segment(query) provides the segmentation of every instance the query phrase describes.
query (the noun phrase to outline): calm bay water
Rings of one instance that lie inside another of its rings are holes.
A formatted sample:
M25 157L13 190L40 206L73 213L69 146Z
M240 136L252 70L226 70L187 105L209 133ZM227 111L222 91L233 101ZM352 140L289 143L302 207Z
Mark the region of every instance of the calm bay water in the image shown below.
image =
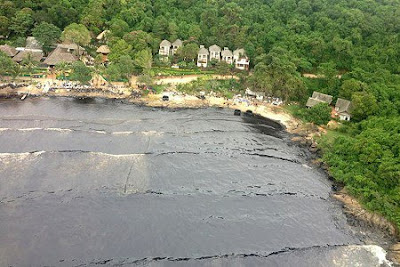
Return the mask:
M212 109L191 109L179 110L155 109L102 100L85 101L65 98L53 99L0 100L0 266L137 266L356 266L377 266L384 261L379 247L365 245L347 222L339 204L330 199L331 185L321 172L308 166L305 152L290 141L290 136L276 123L251 117L235 117L232 110Z

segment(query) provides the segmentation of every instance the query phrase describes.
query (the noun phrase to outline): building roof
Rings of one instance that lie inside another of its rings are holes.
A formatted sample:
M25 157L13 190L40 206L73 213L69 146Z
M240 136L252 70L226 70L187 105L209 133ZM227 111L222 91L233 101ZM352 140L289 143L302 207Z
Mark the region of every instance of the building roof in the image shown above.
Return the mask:
M238 57L242 55L243 56L247 55L246 54L245 50L242 48L234 50L233 55Z
M170 47L171 46L171 42L167 41L169 40L164 40L160 43L160 47L166 47L164 46Z
M28 49L35 49L40 50L42 49L42 45L35 39L37 38L35 38L31 36L32 37L27 37L26 42L25 48Z
M201 45L199 50L198 53L200 55L209 55L209 53L208 49Z
M172 46L175 46L180 47L184 44L183 43L180 39L175 40L172 44Z
M217 46L219 45L213 44L215 45L210 46L209 49L210 52L221 52L221 47Z
M110 33L110 32L109 30L105 30L99 34L96 38L98 40L102 40L106 38L106 35Z
M78 60L78 58L66 49L60 46L58 46L55 50L50 53L49 56L45 59L44 64L51 66L54 66L62 62L69 63L70 63L74 62Z
M338 113L350 113L351 107L351 101L339 98L338 98L336 103L335 108Z
M43 52L38 51L34 51L27 50L19 52L15 57L14 55L13 59L14 61L20 63L18 62L22 62L25 59L30 55L31 55L34 61L40 62L43 57Z
M96 51L97 53L108 54L111 52L108 46L106 45L101 45Z
M74 43L61 43L63 44L58 44L57 47L60 47L66 49L74 50L78 50L78 45ZM79 46L80 53L82 53L85 49L83 47Z
M306 104L307 107L312 107L320 103L326 103L326 102L315 98L309 97L309 98Z
M230 48L224 47L224 49L221 53L222 57L232 57L233 55L231 50L228 49Z
M312 98L320 100L329 104L331 104L332 100L333 97L330 95L325 94L314 91L312 97Z
M8 45L0 45L0 51L4 52L4 53L10 57L13 57L18 53L16 49L15 48Z

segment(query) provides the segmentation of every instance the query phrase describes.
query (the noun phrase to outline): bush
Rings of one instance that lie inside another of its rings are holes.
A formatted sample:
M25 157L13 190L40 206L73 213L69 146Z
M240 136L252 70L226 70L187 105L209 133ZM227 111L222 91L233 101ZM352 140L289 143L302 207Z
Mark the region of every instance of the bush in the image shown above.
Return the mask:
M307 109L305 113L305 119L310 122L312 122L319 125L325 125L330 121L331 117L331 110L330 106L326 103L320 103L310 108L312 109Z

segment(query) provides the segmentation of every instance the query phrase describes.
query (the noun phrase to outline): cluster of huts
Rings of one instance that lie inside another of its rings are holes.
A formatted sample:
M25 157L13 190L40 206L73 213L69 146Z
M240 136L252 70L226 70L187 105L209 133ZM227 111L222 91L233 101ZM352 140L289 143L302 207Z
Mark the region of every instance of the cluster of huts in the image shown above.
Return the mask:
M336 102L335 107L333 113L334 116L339 118L341 120L350 121L351 117L352 104L351 101L340 98L338 98ZM329 105L331 105L333 98L333 96L314 91L312 96L310 97L309 98L306 104L307 107L310 108L320 103L326 103Z
M7 45L0 45L0 50L14 60L15 62L20 63L25 59L29 57L34 61L38 62L40 66L47 67L51 68L61 63L72 63L79 60L90 66L93 62L93 58L88 55L83 47L79 46L74 43L65 43L57 44L53 51L50 52L46 58L43 51L42 47L37 40L33 37L27 37L25 47L14 47ZM97 49L97 53L102 56L102 62L108 62L107 56L110 52L110 49L106 45L102 45Z
M250 61L243 48L237 49L232 52L227 46L222 49L217 45L212 45L207 49L204 45L200 45L198 52L197 59L197 66L200 67L206 68L209 62L213 60L217 61L221 61L225 62L229 64L234 64L236 69L243 70L248 70ZM175 55L178 49L183 46L183 42L179 39L171 43L169 40L164 40L160 43L159 52L160 57L167 57Z

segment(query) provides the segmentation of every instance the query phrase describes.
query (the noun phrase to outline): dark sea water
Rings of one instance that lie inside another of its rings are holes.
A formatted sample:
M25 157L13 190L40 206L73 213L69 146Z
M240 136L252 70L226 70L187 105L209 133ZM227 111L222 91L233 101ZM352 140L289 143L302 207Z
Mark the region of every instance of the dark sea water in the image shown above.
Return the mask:
M275 122L252 117L234 116L232 110L214 109L191 109L179 110L155 109L102 100L43 99L0 100L0 266L379 266L388 264L380 247L366 246L346 220L339 203L330 199L331 185L323 173L307 165L306 152L290 141L290 136Z

